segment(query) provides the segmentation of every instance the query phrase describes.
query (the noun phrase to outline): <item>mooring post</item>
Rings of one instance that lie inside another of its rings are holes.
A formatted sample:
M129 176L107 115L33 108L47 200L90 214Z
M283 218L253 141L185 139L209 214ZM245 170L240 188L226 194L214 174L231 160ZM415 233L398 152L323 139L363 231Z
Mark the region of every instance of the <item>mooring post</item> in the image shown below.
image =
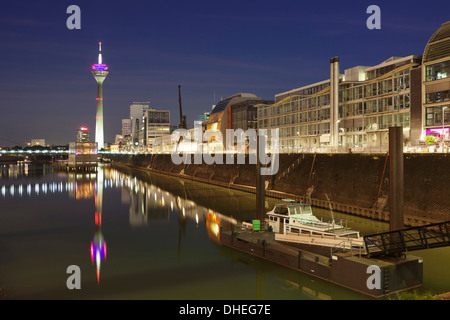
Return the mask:
M396 231L404 228L404 177L403 154L403 127L389 127L389 146L390 164L389 187L389 215L390 231ZM399 233L393 233L390 237L390 245L388 249L396 251L396 255L398 256L402 253L397 250L404 247Z
M265 216L265 177L261 175L261 170L262 166L260 156L260 146L265 153L265 143L261 143L259 131L258 130L257 137L257 146L256 150L257 154L256 177L256 219L263 221Z
M390 231L398 230L404 228L404 178L403 155L403 127L389 127L389 144L390 166L390 174L389 183L390 181L389 196Z

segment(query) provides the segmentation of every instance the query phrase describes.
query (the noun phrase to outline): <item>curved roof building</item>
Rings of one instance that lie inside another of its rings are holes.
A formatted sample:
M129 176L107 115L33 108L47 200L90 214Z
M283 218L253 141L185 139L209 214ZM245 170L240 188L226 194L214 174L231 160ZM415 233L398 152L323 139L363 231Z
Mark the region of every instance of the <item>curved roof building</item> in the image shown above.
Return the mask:
M422 63L422 78L423 82L422 93L423 117L422 121L423 127L422 140L427 136L434 136L439 142L444 143L449 141L450 136L449 126L450 128L450 21L442 24L440 28L432 35L425 48Z
M449 21L442 24L440 28L435 32L428 42L425 48L423 56L423 62L425 63L447 57L447 59L450 54L450 21Z
M220 101L212 111L210 115L215 114L225 111L227 107L237 103L249 100L261 100L261 98L258 98L255 94L245 93L239 93L225 99L225 100Z

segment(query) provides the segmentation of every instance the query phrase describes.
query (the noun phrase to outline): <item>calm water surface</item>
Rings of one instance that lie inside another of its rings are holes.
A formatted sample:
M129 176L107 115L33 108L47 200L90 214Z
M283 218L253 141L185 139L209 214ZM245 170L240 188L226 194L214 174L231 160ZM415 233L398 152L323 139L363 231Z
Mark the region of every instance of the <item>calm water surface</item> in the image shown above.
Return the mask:
M137 170L100 167L98 174L71 174L57 171L52 166L11 165L0 167L0 284L2 298L11 299L182 299L234 299L243 300L266 299L300 300L315 299L368 299L366 296L286 268L255 258L220 245L220 227L229 228L234 224L254 217L255 199L251 194ZM424 259L424 289L437 293L450 291L450 248L414 252ZM336 213L335 217L347 219L348 225L364 234L388 231L388 224ZM81 290L69 290L65 284L70 275L66 273L67 266L78 265L81 271ZM314 214L321 216L331 216L329 211L314 208ZM267 198L266 207L271 208L278 200Z

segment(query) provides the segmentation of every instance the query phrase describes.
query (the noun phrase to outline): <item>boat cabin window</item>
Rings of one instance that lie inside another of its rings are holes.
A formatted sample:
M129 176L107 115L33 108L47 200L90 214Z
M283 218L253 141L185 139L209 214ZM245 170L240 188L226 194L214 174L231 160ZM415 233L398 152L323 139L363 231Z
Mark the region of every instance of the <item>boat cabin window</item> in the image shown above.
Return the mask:
M289 214L292 215L308 214L312 214L312 210L310 206L308 205L301 205L297 206L293 206L289 207Z
M302 209L303 213L308 214L312 214L312 208L309 206L303 206Z
M285 207L279 206L275 206L274 213L282 215L288 215L288 209Z

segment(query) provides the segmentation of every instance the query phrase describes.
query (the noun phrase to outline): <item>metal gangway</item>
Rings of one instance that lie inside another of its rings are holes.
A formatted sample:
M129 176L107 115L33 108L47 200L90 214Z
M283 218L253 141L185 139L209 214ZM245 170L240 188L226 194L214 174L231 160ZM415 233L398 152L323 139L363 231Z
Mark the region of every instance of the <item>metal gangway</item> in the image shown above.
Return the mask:
M450 246L450 221L445 221L447 222L436 223L428 225L403 229L395 231L390 231L382 233L364 236L364 242L368 256L372 257L393 255L397 256L409 251L421 250L441 247Z

